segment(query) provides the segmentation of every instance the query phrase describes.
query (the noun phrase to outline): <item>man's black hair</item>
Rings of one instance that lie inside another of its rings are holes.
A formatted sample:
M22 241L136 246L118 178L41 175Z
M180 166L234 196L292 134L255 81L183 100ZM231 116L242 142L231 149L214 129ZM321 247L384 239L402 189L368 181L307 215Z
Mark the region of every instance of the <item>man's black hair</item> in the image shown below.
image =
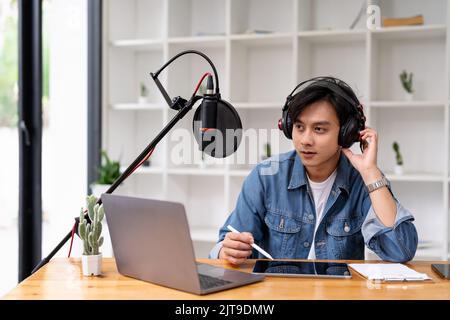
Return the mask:
M329 78L315 81L294 95L289 105L289 109L288 113L292 120L292 124L296 122L299 116L305 109L307 107L316 102L323 101L329 102L333 107L339 120L339 125L341 126L347 121L350 116L354 116L356 113L355 105L359 104L357 97L351 88L346 84L338 80L328 79ZM343 94L333 87L338 85ZM331 85L326 83L327 81L335 83ZM354 101L353 106L348 100ZM344 93L348 98L343 97Z

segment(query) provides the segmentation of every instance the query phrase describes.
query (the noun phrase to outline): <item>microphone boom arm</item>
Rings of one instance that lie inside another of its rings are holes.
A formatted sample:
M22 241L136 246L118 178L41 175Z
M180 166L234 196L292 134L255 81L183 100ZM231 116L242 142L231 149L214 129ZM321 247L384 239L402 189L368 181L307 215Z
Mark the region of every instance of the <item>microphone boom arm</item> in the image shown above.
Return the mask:
M175 125L179 121L191 110L197 101L203 98L202 96L194 95L188 101L180 97L177 97L171 100L167 92L157 78L160 73L172 62L183 55L191 53L200 55L207 60L214 72L216 84L216 94L220 99L219 85L217 72L215 67L211 60L204 54L198 51L192 50L188 50L179 53L162 66L156 73L151 73L151 75L156 84L170 108L174 109L179 111L175 115L132 163L128 167L115 181L105 193L110 194L131 174L136 167ZM71 237L72 233L72 229L51 252L48 256L41 260L37 266L32 270L31 274L33 274L50 261L50 260L64 245ZM75 231L78 235L78 230L79 218L77 217L74 224ZM101 205L101 199L98 199L97 203ZM84 218L89 219L87 213Z

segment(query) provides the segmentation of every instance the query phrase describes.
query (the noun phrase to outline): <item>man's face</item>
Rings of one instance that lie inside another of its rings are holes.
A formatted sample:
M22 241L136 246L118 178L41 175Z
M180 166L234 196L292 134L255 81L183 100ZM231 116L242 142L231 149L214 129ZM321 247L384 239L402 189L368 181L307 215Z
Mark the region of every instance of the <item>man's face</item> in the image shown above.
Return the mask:
M302 162L305 167L319 167L324 165L335 158L336 154L339 149L338 140L338 136L340 128L339 124L339 120L333 106L327 101L317 101L304 109L294 123L293 127L292 136L295 149L301 158Z

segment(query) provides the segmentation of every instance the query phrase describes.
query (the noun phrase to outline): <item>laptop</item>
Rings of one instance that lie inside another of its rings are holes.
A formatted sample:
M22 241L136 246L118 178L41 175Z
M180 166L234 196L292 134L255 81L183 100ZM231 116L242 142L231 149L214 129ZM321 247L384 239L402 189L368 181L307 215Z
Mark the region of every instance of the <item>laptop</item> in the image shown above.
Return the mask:
M120 274L164 286L200 295L211 293L260 281L264 279L264 275L259 275L226 269L202 263L196 263L195 256L184 206L180 203L107 194L103 194L101 198L103 203L117 267Z

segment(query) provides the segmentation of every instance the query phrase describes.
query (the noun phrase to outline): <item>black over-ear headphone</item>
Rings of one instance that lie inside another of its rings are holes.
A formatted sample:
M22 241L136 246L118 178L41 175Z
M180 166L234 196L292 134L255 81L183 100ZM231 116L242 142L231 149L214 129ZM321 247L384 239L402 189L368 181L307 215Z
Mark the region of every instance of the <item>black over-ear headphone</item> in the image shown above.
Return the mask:
M286 101L282 109L282 118L279 120L278 125L279 129L283 131L284 135L289 139L292 139L293 122L289 114L290 105L296 95L301 93L303 89L312 85L316 87L328 89L347 101L353 108L355 112L350 115L345 123L341 124L338 140L338 144L344 148L348 148L355 142L362 142L360 139L359 132L365 129L365 124L366 118L363 111L363 107L356 97L352 97L345 93L343 89L344 88L351 90L350 86L341 80L333 77L315 77L302 82L296 86L292 92L287 96ZM300 87L310 82L312 82L296 94L293 93Z

